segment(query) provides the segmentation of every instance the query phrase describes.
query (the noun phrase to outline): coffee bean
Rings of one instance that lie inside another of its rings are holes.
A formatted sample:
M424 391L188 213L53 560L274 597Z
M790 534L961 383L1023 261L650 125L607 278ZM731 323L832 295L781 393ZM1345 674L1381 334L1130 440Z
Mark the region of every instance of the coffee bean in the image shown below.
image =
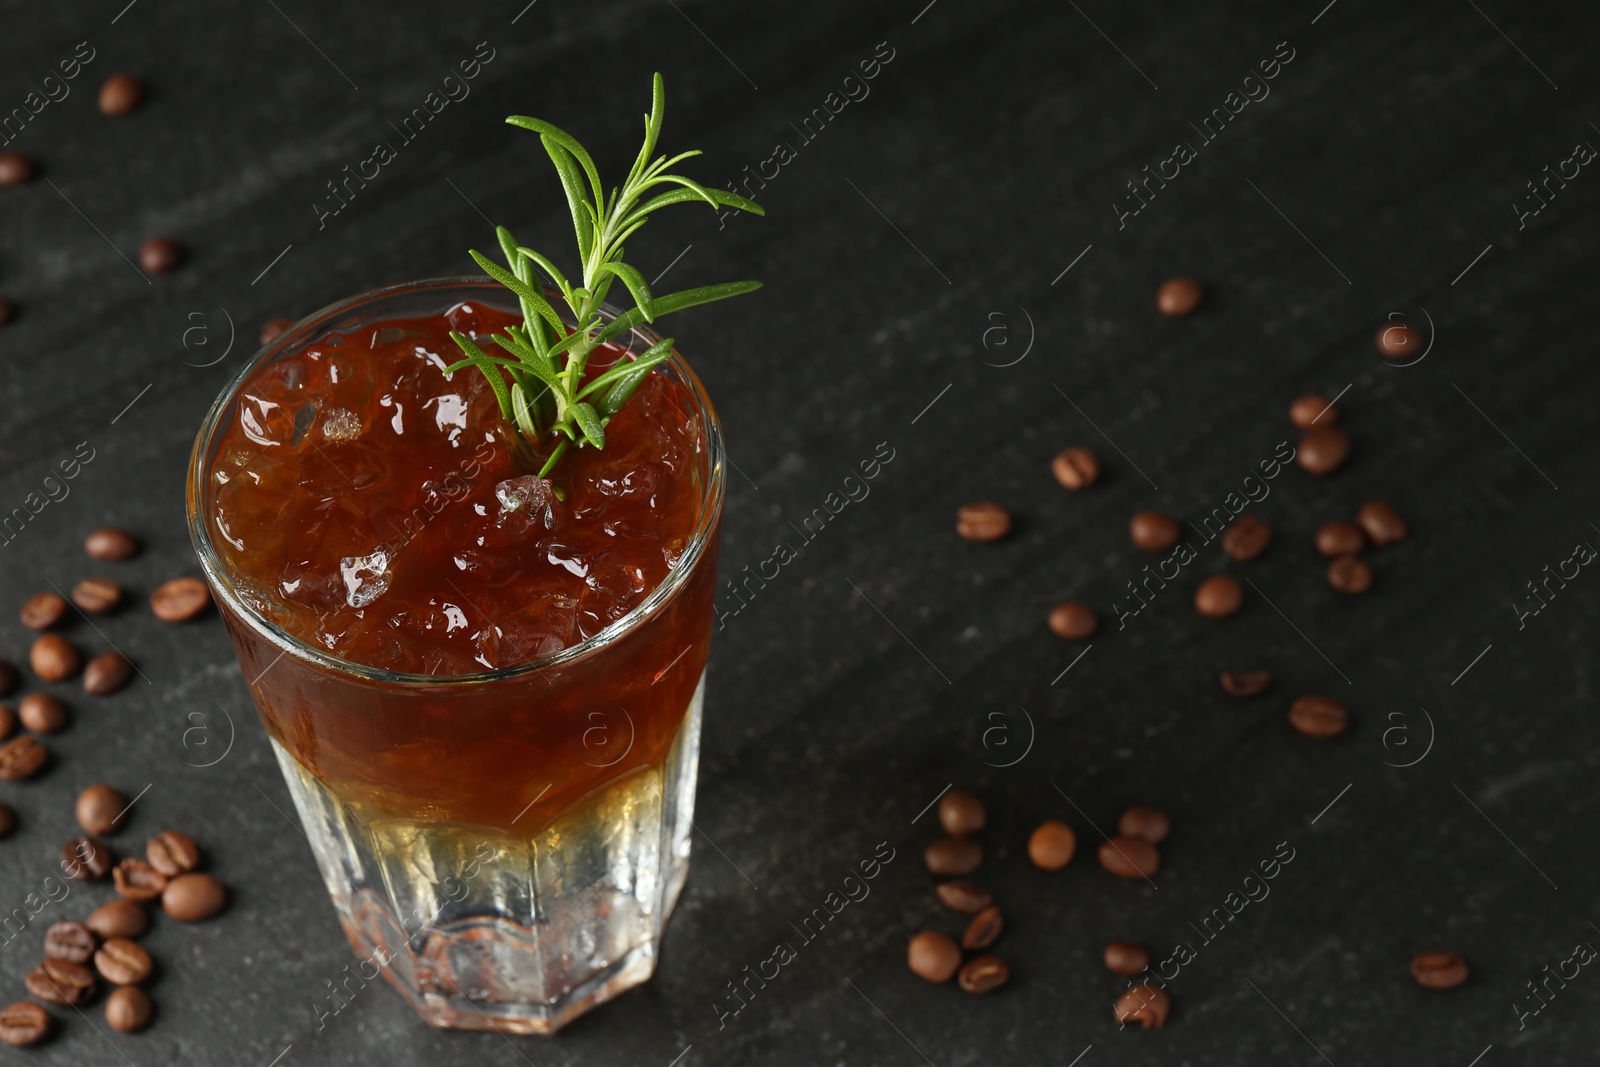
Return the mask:
M1295 729L1307 736L1319 739L1331 738L1343 732L1348 725L1348 711L1343 704L1330 698L1316 695L1307 695L1297 699L1292 704L1288 714L1291 723Z
M16 816L12 809L6 805L0 802L0 838L8 837L16 830Z
M198 847L188 835L174 830L166 830L150 840L146 848L147 861L159 872L170 878L193 870L199 865L200 855Z
M11 736L15 729L17 717L8 706L0 705L0 741Z
M1145 806L1134 806L1126 810L1119 819L1118 828L1120 834L1143 839L1152 843L1160 843L1170 834L1170 821L1167 815L1159 809Z
M1118 999L1114 1009L1116 1021L1121 1025L1137 1022L1145 1029L1159 1028L1163 1026L1171 1010L1170 998L1164 990L1146 983L1128 988Z
M93 910L84 921L89 929L104 939L119 938L133 939L141 936L149 927L149 916L144 907L130 900L116 898L105 903Z
M1331 561L1327 570L1327 581L1337 592L1347 595L1356 595L1366 592L1372 584L1372 572L1370 566L1363 560L1355 556L1341 556Z
M1130 522L1130 535L1134 546L1147 552L1161 552L1175 547L1181 536L1181 528L1176 520L1162 513L1150 511L1136 514Z
M15 152L0 154L0 186L14 186L23 184L31 180L35 173L35 167L31 157Z
M211 600L210 591L203 581L190 577L181 577L164 583L156 588L150 599L152 611L162 621L173 623L186 621L195 617L205 610Z
M6 696L14 691L20 679L20 675L15 665L5 660L0 660L0 697Z
M959 790L949 790L941 799L938 806L938 818L945 831L953 836L966 836L982 830L986 823L986 809L982 801L972 794Z
M139 552L138 542L128 531L115 527L106 527L94 531L85 539L84 546L86 553L94 559L105 561L119 561L131 558Z
M1074 490L1085 488L1095 483L1099 474L1099 466L1096 457L1086 448L1075 446L1066 449L1056 456L1052 465L1052 471L1059 484L1066 488Z
M49 1012L40 1005L31 1001L18 1001L0 1011L0 1042L15 1047L27 1047L42 1041L52 1031L53 1019Z
M1100 846L1097 855L1101 867L1109 873L1121 878L1149 878L1159 871L1159 853L1154 844L1141 838L1120 834L1109 839Z
M11 301L3 296L0 296L0 327L10 322L14 316L15 308Z
M987 994L1005 985L1009 978L1009 969L1002 959L993 955L986 955L972 959L962 966L958 975L958 984L964 992L977 995Z
M97 983L93 972L82 964L47 958L25 977L25 985L29 994L38 1000L59 1005L78 1006L91 999L95 992Z
M972 874L982 865L983 851L981 844L971 838L959 837L949 837L931 843L925 851L925 862L928 870L936 875L951 876L963 876Z
M259 343L264 347L280 334L293 325L295 320L287 318L273 318L264 323L259 332Z
M1001 935L1003 928L1003 919L999 908L992 905L978 912L970 922L962 936L961 947L967 950L982 950L992 945Z
M184 250L176 243L167 237L152 237L144 242L139 249L139 261L142 268L149 274L161 274L173 270L182 263L185 255Z
M1347 460L1351 446L1350 438L1346 432L1340 429L1319 424L1308 430L1302 438L1295 457L1297 463L1308 473L1318 476L1325 476L1337 470Z
M109 579L98 577L91 577L79 581L74 587L71 594L73 602L84 611L93 614L99 614L114 610L122 601L122 591L119 585Z
M94 965L99 974L110 983L120 986L137 985L148 978L153 968L152 958L145 949L133 941L125 938L110 938L94 954Z
M126 799L116 789L104 784L95 784L83 790L77 798L75 809L76 818L82 828L93 836L109 835L121 828L127 806Z
M1237 580L1227 575L1215 575L1205 580L1197 589L1194 598L1195 609L1204 616L1217 619L1230 617L1238 612L1242 605L1242 589Z
M936 891L942 903L953 910L966 914L975 914L992 904L993 899L991 894L967 881L962 880L943 883L938 886Z
M953 939L943 933L932 931L923 931L914 936L909 943L907 956L909 969L918 976L930 982L941 983L949 981L955 974L961 964L961 951Z
M1374 545L1385 546L1403 539L1407 533L1406 522L1393 507L1381 501L1369 501L1360 508L1357 515L1357 522L1371 540Z
M113 880L117 892L126 899L141 902L152 900L162 895L168 886L168 879L143 860L131 857L122 860L113 871Z
M957 524L958 535L964 539L975 542L991 542L1002 538L1010 531L1012 523L1011 517L1004 507L992 501L981 501L964 505L958 509Z
M186 873L171 880L162 895L163 908L168 916L179 921L190 922L201 921L212 917L221 912L227 902L227 890L219 881L210 875L199 873Z
M33 737L24 735L15 738L0 746L0 780L17 781L27 779L39 771L48 760L48 750Z
M1410 359L1422 354L1425 342L1421 332L1405 323L1392 321L1376 331L1375 344L1380 354L1389 359L1396 360Z
M62 871L75 880L99 880L112 871L113 861L111 854L104 844L92 838L75 838L63 844L60 851Z
M1049 820L1037 827L1030 836L1028 843L1029 858L1034 865L1045 870L1058 870L1070 863L1075 851L1075 834L1071 827L1057 820Z
M1271 684L1272 676L1270 670L1256 669L1239 671L1223 671L1220 676L1222 689L1229 695L1241 698L1252 697L1264 691Z
M1096 632L1098 625L1098 620L1093 610L1082 602L1066 602L1056 605L1051 611L1048 618L1048 624L1051 631L1062 638L1079 640L1088 638Z
M142 102L144 95L143 85L127 73L118 73L109 77L102 85L99 92L98 105L102 113L108 116L121 116L130 113Z
M153 1006L147 994L138 986L125 986L112 992L107 1001L105 1011L106 1023L119 1033L131 1033L144 1029L149 1023L153 1014Z
M1333 426L1337 424L1339 413L1323 396L1313 394L1297 398L1292 404L1289 412L1291 421L1297 428L1308 429L1314 425Z
M1453 951L1437 950L1419 954L1411 961L1411 973L1417 983L1429 989L1449 989L1462 985L1469 977L1469 968L1463 957Z
M1175 277L1163 283L1157 291L1157 305L1159 313L1167 317L1183 317L1191 314L1198 309L1204 298L1204 291L1200 283L1189 277Z
M108 695L122 688L131 678L135 670L133 665L121 652L111 651L95 656L86 666L83 679L83 686L86 693L98 696Z
M1238 561L1249 561L1259 557L1264 552L1271 540L1273 532L1271 526L1255 516L1245 516L1228 527L1222 538L1222 547L1229 556Z
M1127 977L1131 977L1144 971L1148 965L1149 959L1147 950L1134 943L1116 941L1108 944L1104 950L1103 961L1107 969L1116 974Z
M81 655L75 646L60 634L46 633L37 638L30 648L30 664L36 676L47 682L59 682L77 674L81 666Z
M1336 557L1358 553L1366 547L1366 536L1363 530L1354 523L1343 520L1335 520L1323 524L1318 530L1315 536L1315 545L1318 553L1326 557Z
M83 923L72 921L55 922L48 928L44 941L45 957L77 963L86 963L94 954L99 940L91 929Z
M64 704L52 694L41 692L33 692L24 697L18 706L18 714L23 726L36 733L46 734L58 732L68 725L68 713Z
M48 630L59 623L67 612L68 606L64 598L52 591L45 591L33 595L24 605L20 613L21 622L29 628L38 631Z

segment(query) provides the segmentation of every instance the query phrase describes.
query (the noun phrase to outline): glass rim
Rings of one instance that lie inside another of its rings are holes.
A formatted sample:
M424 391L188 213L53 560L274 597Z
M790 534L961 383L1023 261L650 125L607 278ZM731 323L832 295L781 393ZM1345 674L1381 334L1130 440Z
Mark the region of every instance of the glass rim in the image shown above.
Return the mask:
M491 296L510 293L490 278L466 276L450 276L402 282L368 290L324 306L286 328L261 347L227 382L203 418L190 458L186 499L191 541L210 586L234 615L280 649L325 670L391 686L439 687L492 682L516 678L593 655L621 640L663 607L680 590L702 560L718 526L726 493L726 455L717 414L698 376L675 347L661 366L670 366L690 392L706 439L707 473L700 516L687 547L665 579L634 608L593 635L571 646L511 666L465 674L432 675L390 670L344 659L288 633L241 597L213 543L207 520L208 462L218 427L252 373L296 344L305 345L307 332L340 314L393 297L472 289ZM646 324L638 324L631 331L651 345L664 339ZM600 313L609 320L623 313L609 304L601 304Z

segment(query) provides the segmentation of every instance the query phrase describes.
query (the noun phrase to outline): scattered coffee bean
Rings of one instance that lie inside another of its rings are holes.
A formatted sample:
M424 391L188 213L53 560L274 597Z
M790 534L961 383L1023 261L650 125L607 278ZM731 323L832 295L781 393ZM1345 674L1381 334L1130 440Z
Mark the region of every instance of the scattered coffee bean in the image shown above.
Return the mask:
M145 991L137 986L125 986L112 992L107 1001L105 1011L106 1023L119 1033L130 1033L140 1031L148 1025L153 1015L153 1005Z
M18 705L18 715L24 727L36 733L44 734L55 733L65 728L68 723L68 713L64 704L52 694L41 692L33 692L24 697Z
M68 876L76 880L99 880L111 872L113 864L111 853L104 844L92 838L85 837L67 841L61 848L61 867Z
M1157 307L1161 315L1168 317L1185 317L1197 310L1204 300L1204 291L1200 283L1189 277L1175 277L1163 283L1157 291Z
M113 871L113 880L117 892L128 900L142 902L152 900L162 895L168 885L168 879L143 860L131 857L122 860Z
M84 924L72 920L53 923L47 930L44 941L45 957L83 964L94 955L99 940L92 930Z
M0 802L0 838L8 837L16 830L16 818L12 808Z
M987 994L1005 985L1009 978L1009 968L999 956L986 955L972 959L962 966L958 975L958 984L964 992L977 995Z
M1411 961L1411 973L1416 982L1426 988L1439 990L1454 988L1464 983L1469 975L1469 968L1463 957L1453 951L1438 950L1420 953Z
M119 585L109 579L98 577L90 577L82 580L75 585L71 594L73 602L84 611L93 614L100 614L113 610L122 602L122 591Z
M1354 523L1343 520L1335 520L1324 524L1319 528L1315 536L1315 545L1318 553L1326 557L1336 557L1358 553L1366 547L1366 536L1363 530Z
M1349 455L1351 444L1348 434L1340 429L1319 424L1308 430L1302 438L1295 457L1300 467L1312 475L1323 476L1330 474L1343 465Z
M0 660L0 697L6 696L14 691L20 679L20 675L15 665L5 660Z
M48 760L48 750L33 737L24 735L15 738L0 746L0 779L8 781L18 781L26 779L38 772Z
M110 938L94 954L94 967L106 981L119 986L137 985L148 978L153 968L153 962L148 952L134 941L123 938Z
M1144 971L1148 965L1149 959L1147 950L1134 943L1116 941L1108 944L1104 950L1103 961L1107 969L1116 974L1127 977L1131 977Z
M1424 346L1424 340L1420 331L1405 323L1390 322L1378 330L1375 339L1375 344L1380 354L1389 359L1398 360L1413 358L1422 354Z
M931 843L925 851L925 864L931 873L944 876L964 876L972 874L983 864L983 850L981 844L971 838L961 837L949 837Z
M1173 548L1181 538L1181 528L1176 520L1162 513L1150 511L1136 514L1130 522L1130 535L1134 546L1147 552L1161 552Z
M1129 879L1152 876L1160 870L1159 853L1154 844L1142 838L1119 834L1109 839L1100 846L1097 855L1101 867L1114 876Z
M31 157L15 152L0 154L0 186L14 186L23 184L31 180L35 173L35 167Z
M1272 680L1271 671L1264 669L1237 671L1223 671L1220 676L1222 689L1229 695L1241 698L1248 698L1259 694L1269 687Z
M59 623L67 612L68 606L64 598L52 591L44 591L31 596L21 610L20 617L23 624L29 628L38 631L48 630Z
M1215 575L1205 580L1197 589L1194 598L1195 609L1203 616L1218 619L1230 617L1238 612L1242 605L1242 589L1237 580L1227 575Z
M1028 852L1031 862L1041 869L1054 871L1065 867L1071 860L1075 851L1075 834L1071 827L1057 820L1049 820L1037 827L1030 836L1028 843Z
M962 936L961 947L967 950L981 950L989 947L998 939L1003 930L1003 918L999 908L992 905L978 912L971 921Z
M1056 456L1051 467L1055 478L1062 487L1074 490L1085 488L1096 483L1099 473L1099 466L1096 457L1086 448L1075 446L1066 449Z
M1245 516L1228 527L1222 538L1222 547L1229 556L1238 561L1250 561L1260 556L1269 545L1273 532L1271 526L1255 516Z
M60 634L46 633L37 638L30 649L30 664L36 676L47 682L59 682L77 674L81 666L81 655L74 645Z
M966 540L976 542L991 542L1002 538L1010 531L1012 524L1011 516L1003 506L991 501L981 501L964 505L958 509L957 524L958 535Z
M1118 828L1120 834L1143 839L1152 843L1160 843L1170 834L1170 821L1168 816L1161 810L1145 806L1134 806L1126 810L1119 819Z
M48 1036L52 1029L53 1019L49 1012L40 1005L31 1001L18 1001L0 1011L0 1042L15 1047L24 1047L36 1044Z
M139 545L135 538L126 530L115 527L107 527L93 531L84 541L85 552L94 559L105 561L119 561L129 559L138 553Z
M88 928L103 939L120 938L130 939L140 937L149 927L149 916L144 907L130 900L116 898L105 903L93 910L83 922Z
M1407 529L1405 521L1393 507L1381 501L1369 501L1360 508L1357 515L1357 522L1375 546L1385 546L1403 539L1406 535Z
M280 334L293 325L295 320L287 318L273 318L264 323L259 332L259 343L264 346L269 343Z
M29 994L38 1000L59 1005L77 1006L87 1002L94 994L97 983L93 972L82 964L47 958L25 977L25 985Z
M204 611L211 601L210 591L203 581L190 577L181 577L161 584L151 595L150 602L153 613L163 621L171 623L183 622L194 618Z
M0 327L10 322L14 316L15 308L11 301L3 296L0 296Z
M1343 704L1330 698L1314 695L1307 695L1297 699L1292 704L1288 714L1291 723L1295 729L1307 736L1319 739L1331 738L1343 732L1348 725L1348 711Z
M187 835L175 830L166 830L150 840L146 848L146 857L151 866L164 875L172 877L194 870L199 864L200 856L197 844Z
M98 836L115 833L122 826L127 803L123 795L109 785L95 784L83 790L78 796L75 807L75 815L81 827L90 834Z
M1331 587L1341 594L1356 595L1366 592L1371 587L1373 575L1370 566L1363 560L1356 556L1340 556L1331 561L1327 570L1327 579Z
M1334 407L1322 396L1313 394L1297 398L1292 404L1289 412L1291 421L1297 428L1308 429L1314 425L1335 426L1338 421L1338 410Z
M0 741L9 738L15 729L17 717L8 706L0 705Z
M142 268L149 274L161 274L173 270L182 263L185 254L181 246L167 237L152 237L144 242L139 249L139 261Z
M126 73L116 73L108 78L102 85L99 92L98 105L102 113L108 116L121 116L132 112L143 101L144 91L141 83Z
M1048 618L1048 625L1052 632L1063 638L1078 640L1089 638L1096 632L1098 625L1097 617L1091 608L1080 602L1066 602L1056 605L1051 611Z
M222 911L227 902L227 890L219 881L210 875L190 872L171 879L162 895L163 907L167 915L178 921L193 922L211 918Z
M96 656L90 660L84 671L83 686L86 693L98 696L109 695L125 686L136 670L133 665L121 652L111 651Z
M1162 989L1146 983L1129 988L1119 997L1115 1005L1115 1017L1120 1026L1136 1022L1146 1029L1159 1028L1163 1026L1171 1010L1170 996Z
M961 962L961 951L953 939L943 933L932 931L923 931L912 937L908 947L908 966L913 973L929 982L940 983L947 982L956 974Z
M941 799L938 806L938 818L945 831L953 836L966 836L982 830L986 823L986 809L982 801L972 794L959 790L949 790Z
M964 880L941 883L936 891L942 903L953 910L966 914L975 914L992 904L993 899L990 893Z

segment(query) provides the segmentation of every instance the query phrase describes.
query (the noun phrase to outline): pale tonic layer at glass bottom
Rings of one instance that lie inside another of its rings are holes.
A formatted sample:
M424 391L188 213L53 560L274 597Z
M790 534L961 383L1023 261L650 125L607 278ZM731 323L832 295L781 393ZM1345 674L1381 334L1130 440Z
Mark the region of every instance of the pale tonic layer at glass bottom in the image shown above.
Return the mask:
M698 761L704 674L663 765L637 769L587 795L530 838L468 823L398 818L343 801L320 783L275 741L273 746L341 922L360 962L327 994L348 999L363 980L382 974L430 1025L548 1035L580 1014L651 977L662 930L686 879Z

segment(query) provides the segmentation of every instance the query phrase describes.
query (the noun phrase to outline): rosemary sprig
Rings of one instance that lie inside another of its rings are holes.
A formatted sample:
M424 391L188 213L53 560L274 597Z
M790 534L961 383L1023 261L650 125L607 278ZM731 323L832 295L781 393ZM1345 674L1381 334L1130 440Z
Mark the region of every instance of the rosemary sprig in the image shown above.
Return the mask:
M606 426L656 364L670 357L673 338L664 338L630 361L622 361L585 383L585 364L595 348L642 322L650 323L662 315L759 289L760 281L723 283L656 297L640 272L623 260L624 244L659 209L691 199L765 215L759 204L736 194L704 187L686 177L668 172L668 168L701 153L697 150L653 158L664 115L664 84L658 72L653 77L652 109L645 119L645 139L625 182L606 196L592 157L575 138L549 122L525 116L509 116L506 122L536 132L559 175L571 213L583 273L575 287L547 256L519 244L504 226L495 230L508 265L504 267L474 249L469 254L490 277L519 297L524 322L492 337L507 356L489 355L462 332L450 334L466 358L446 368L448 373L470 366L480 369L492 386L502 412L532 443L551 435L558 439L538 474L545 478L573 444L604 449ZM630 292L636 306L606 324L598 311L613 282L620 280ZM558 290L578 325L570 332L544 294L541 274ZM645 193L664 184L678 187L640 202Z

